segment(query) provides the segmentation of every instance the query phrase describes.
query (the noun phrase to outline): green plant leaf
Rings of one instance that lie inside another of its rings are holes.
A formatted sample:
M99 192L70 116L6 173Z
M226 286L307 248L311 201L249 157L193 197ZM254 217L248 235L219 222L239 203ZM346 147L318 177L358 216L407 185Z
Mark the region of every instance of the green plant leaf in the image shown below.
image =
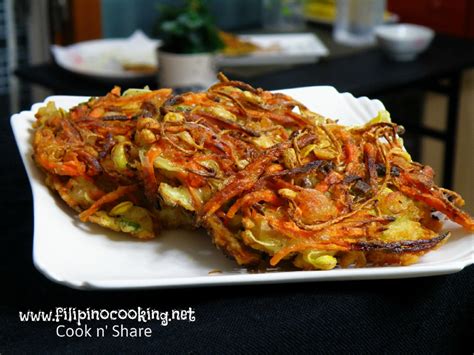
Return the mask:
M166 6L160 7L160 16L159 23L157 27L163 43L161 48L166 51L177 53L194 53L213 52L223 47L223 43L219 36L218 29L208 11L207 2L200 0L188 0L185 7L174 7Z

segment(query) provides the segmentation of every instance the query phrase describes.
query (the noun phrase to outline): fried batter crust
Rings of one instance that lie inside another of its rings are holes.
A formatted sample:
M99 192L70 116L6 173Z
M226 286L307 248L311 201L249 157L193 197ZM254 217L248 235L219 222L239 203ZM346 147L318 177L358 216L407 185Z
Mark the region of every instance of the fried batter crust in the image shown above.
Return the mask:
M336 266L405 265L415 262L420 256L445 242L450 234L440 232L442 225L432 213L435 209L470 231L474 229L473 219L459 208L464 203L460 195L434 185L432 169L412 161L399 136L404 129L390 121L388 113L383 112L362 127L346 127L312 112L289 96L256 89L245 83L229 80L220 73L219 82L204 92L173 95L171 90L129 90L122 95L117 87L104 97L91 99L67 112L50 103L36 114L33 144L35 161L47 176L47 183L86 222L91 222L144 239L155 237L159 229L171 227L204 227L211 236L215 245L242 266L263 265L275 267L284 261L303 269L330 269Z

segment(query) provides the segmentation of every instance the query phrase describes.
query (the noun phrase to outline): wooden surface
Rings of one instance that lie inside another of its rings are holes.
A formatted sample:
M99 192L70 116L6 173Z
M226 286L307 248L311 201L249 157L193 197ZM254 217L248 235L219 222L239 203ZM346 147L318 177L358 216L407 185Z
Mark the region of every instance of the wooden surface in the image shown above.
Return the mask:
M51 2L49 8L49 12L51 31L51 37L52 43L60 45L67 45L78 42L102 38L101 0L69 0L64 2L56 1Z
M71 0L71 9L72 21L74 32L74 41L77 42L88 40L102 38L101 19L101 7L100 0Z

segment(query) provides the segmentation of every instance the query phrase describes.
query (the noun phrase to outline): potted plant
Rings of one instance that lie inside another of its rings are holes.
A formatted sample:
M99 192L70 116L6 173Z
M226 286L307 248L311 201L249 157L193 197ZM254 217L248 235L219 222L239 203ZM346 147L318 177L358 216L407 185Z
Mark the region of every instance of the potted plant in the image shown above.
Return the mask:
M203 0L185 0L185 7L173 7L167 6L161 8L158 26L158 30L162 43L158 50L159 73L160 85L164 87L184 88L207 87L216 80L216 70L214 62L214 53L223 47L223 43L220 37L219 32L208 10L207 3Z

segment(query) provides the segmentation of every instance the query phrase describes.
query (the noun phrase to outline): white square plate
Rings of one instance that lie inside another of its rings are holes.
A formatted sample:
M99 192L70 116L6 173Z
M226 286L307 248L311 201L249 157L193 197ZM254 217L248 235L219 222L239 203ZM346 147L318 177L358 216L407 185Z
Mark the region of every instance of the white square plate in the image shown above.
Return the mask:
M156 69L158 65L156 51L161 41L148 38L142 31L137 30L130 37L126 38L100 39L80 42L67 46L52 45L50 49L54 59L57 64L64 69L74 73L90 77L99 80L110 82L132 80L154 80L156 75ZM140 64L155 67L155 72L146 73L124 70L123 64Z
M32 160L32 126L35 112L48 101L54 101L57 106L67 109L88 99L87 97L51 96L42 103L33 105L32 109L12 116L11 123L18 147L24 163L32 189L34 204L34 236L33 255L35 267L52 280L71 287L83 289L169 287L310 281L401 278L444 274L456 272L473 263L474 247L473 235L450 222L446 223L445 229L453 231L453 235L443 247L422 257L419 263L404 267L384 267L337 269L326 271L283 271L252 274L237 266L213 246L208 236L201 232L191 232L182 230L168 231L151 241L141 241L94 225L81 223L76 215L53 193L44 185L44 176ZM332 87L323 86L281 90L307 105L310 109L347 125L362 124L373 117L384 107L380 101L354 97L347 93L340 94ZM222 273L209 273L217 268Z
M229 56L221 55L217 57L217 63L221 66L231 66L235 67L240 66L269 65L281 65L311 63L317 62L320 57L326 56L330 53L327 48L319 38L313 33L284 33L280 34L264 34L240 35L239 38L252 42L263 49L241 56Z

